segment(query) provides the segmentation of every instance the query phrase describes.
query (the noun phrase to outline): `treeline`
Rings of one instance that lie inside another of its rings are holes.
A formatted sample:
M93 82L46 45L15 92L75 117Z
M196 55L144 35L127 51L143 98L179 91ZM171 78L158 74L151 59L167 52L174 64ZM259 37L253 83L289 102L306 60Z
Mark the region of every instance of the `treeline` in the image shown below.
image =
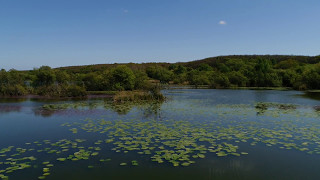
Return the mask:
M66 67L53 69L47 66L43 66L39 68L28 71L20 71L12 70L6 71L2 69L0 72L0 95L7 95L12 96L30 94L64 97L85 96L88 91L104 91L143 90L149 90L153 88L152 82L157 82L167 84L186 84L198 86L202 85L206 85L212 88L247 87L290 87L297 90L320 89L320 56L311 57L307 56L262 56L254 55L252 56L222 56L184 63L153 63L137 64L133 63L123 64L113 64L82 66Z
M120 65L113 68L99 72L79 73L70 73L65 70L53 69L47 66L43 66L38 69L36 69L29 71L19 71L13 70L5 71L3 68L0 72L0 95L16 96L30 94L35 94L44 96L61 97L71 97L86 96L88 91L108 91L139 90L137 89L146 90L152 90L153 86L147 81L148 78L146 74L141 71L133 71L128 67L124 65Z

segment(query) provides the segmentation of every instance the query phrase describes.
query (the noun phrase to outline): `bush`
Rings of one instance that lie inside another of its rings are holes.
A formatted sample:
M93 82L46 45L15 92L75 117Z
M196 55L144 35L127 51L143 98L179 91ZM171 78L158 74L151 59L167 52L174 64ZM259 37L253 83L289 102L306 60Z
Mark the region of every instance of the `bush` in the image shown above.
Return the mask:
M160 88L158 85L153 85L155 86L151 86L149 89L149 91L152 97L152 99L161 101L165 100L165 96L161 93Z
M27 94L27 90L21 85L18 84L14 85L2 85L0 88L0 94L4 96L20 96L25 95Z
M227 73L227 75L229 80L231 84L242 87L246 86L248 82L249 82L247 77L245 77L242 73L234 71L233 71L229 73Z
M159 80L162 83L167 83L172 79L173 73L169 70L166 69L166 68L159 66L151 66L146 69L146 71L147 75L151 78Z
M104 78L108 80L109 89L102 89L105 90L120 90L118 91L125 90L133 90L135 85L135 78L136 78L132 70L128 67L124 65L120 65L112 69L104 75Z
M48 86L54 84L56 77L51 67L47 66L43 66L33 72L35 72L35 79L33 83L34 86Z
M210 78L210 87L215 88L223 88L230 87L230 82L227 76L221 73L214 73Z
M199 85L207 85L209 84L209 80L208 77L211 72L201 71L195 70L193 70L189 72L188 75L189 82L191 85L195 85L196 89Z
M121 91L117 93L116 94L113 98L114 101L116 102L135 101L161 101L165 100L165 96L160 92L160 87L156 85L152 85L143 91Z
M35 93L38 95L43 96L60 97L61 97L63 93L62 91L63 91L61 87L62 86L56 85L43 85L45 86L40 86L34 89Z
M82 97L87 95L85 88L75 85L68 85L64 84L62 85L54 84L56 85L42 86L41 86L35 89L36 94L43 96L58 97Z
M68 97L83 97L87 95L87 93L85 89L85 88L75 85L71 85L66 88L66 93L64 94Z

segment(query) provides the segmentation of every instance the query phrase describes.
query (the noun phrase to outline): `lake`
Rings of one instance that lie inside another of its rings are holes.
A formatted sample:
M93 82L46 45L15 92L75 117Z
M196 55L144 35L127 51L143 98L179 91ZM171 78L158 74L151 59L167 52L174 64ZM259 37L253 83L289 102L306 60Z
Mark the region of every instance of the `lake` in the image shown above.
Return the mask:
M162 103L135 103L114 104L107 99L73 100L61 101L57 100L25 99L0 99L0 179L21 180L45 179L52 180L64 180L75 179L79 180L130 179L155 179L240 180L311 180L320 179L320 101L309 97L298 91L248 90L175 89L162 91L168 99Z

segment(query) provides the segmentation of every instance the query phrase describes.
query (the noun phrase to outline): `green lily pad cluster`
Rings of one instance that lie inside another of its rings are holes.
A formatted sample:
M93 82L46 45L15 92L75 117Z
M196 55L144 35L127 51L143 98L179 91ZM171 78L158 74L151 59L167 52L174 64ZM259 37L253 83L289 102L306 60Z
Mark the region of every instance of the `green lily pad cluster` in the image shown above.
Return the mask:
M89 133L93 133L106 134L107 138L103 142L115 145L115 147L111 149L119 153L127 153L131 151L141 155L149 155L153 161L160 163L166 162L170 162L173 166L177 166L181 165L186 166L195 163L194 159L205 158L205 154L208 152L216 153L217 156L225 156L229 155L240 156L240 153L236 153L239 147L230 143L221 142L214 132L210 132L202 128L196 127L192 124L188 122L179 121L173 122L168 120L163 123L160 123L154 120L142 122L138 120L122 121L123 120L114 121L110 121L102 119L97 120L85 119L82 124L78 122L76 124L78 128L86 131Z
M61 157L57 157L57 162L63 162L67 160L73 160L71 161L82 160L88 160L90 156L95 155L90 151L85 149L81 146L78 145L86 141L83 139L76 139L73 141L64 139L54 142L49 141L51 140L36 141L32 143L24 143L29 148L16 148L12 146L7 147L0 150L1 157L0 158L0 178L4 179L8 178L8 174L12 173L16 171L21 170L28 168L37 167L39 163L37 160L36 156L40 155L47 154L49 159L52 156L67 156L67 158ZM44 166L42 175L37 178L40 179L44 179L51 174L49 168L55 166L49 161L45 161L40 164ZM29 154L31 153L35 156L26 156L23 154Z
M28 157L22 157L18 159L12 158L7 158L6 161L5 161L1 163L0 164L1 165L7 168L3 169L0 169L0 178L5 179L9 179L7 178L9 177L4 174L9 174L19 170L22 170L27 168L31 168L31 161L35 161L36 159L35 157L32 156ZM8 152L10 151L5 151Z

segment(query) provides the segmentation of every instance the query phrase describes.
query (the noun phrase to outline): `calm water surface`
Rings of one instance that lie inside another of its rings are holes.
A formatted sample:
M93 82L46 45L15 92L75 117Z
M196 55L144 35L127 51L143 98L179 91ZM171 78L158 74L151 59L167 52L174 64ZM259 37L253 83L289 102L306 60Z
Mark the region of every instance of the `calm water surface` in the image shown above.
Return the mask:
M161 104L125 105L112 105L107 100L57 101L44 101L27 99L17 100L0 100L0 169L0 173L12 180L36 180L45 173L43 168L49 168L50 175L44 177L49 180L67 180L72 179L83 180L92 179L96 180L115 179L172 179L257 180L315 180L320 179L320 112L316 109L320 104L319 100L304 97L302 92L292 91L214 90L177 89L163 91L169 100ZM171 154L182 154L187 152L183 159L179 158L173 163L162 157L163 162L159 163L150 158L160 151L171 151ZM78 104L77 107L70 106L56 110L45 110L40 107L46 104ZM58 158L66 158L82 150L89 153L88 159L74 159L70 158L63 161L57 161ZM7 168L17 167L17 163L23 163L31 166L11 171ZM137 149L130 149L134 139L138 141ZM32 156L36 159L32 161L21 158ZM229 153L227 147L230 143L233 150ZM138 161L138 166L132 165L132 161ZM205 157L192 157L202 153ZM3 149L13 146L9 151ZM128 163L121 167L120 163ZM185 166L181 164L189 161ZM217 155L223 151L222 156ZM178 162L178 166L173 165Z

